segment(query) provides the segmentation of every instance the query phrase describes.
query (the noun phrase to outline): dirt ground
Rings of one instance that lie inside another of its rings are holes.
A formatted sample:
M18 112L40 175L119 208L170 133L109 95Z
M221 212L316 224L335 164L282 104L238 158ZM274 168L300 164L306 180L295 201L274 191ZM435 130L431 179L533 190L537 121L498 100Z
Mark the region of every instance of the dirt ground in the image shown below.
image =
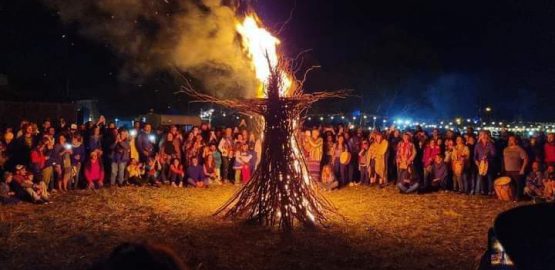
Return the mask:
M232 186L219 186L206 189L152 188L140 188L130 187L93 191L78 191L56 196L53 204L43 205L21 204L9 207L0 206L0 264L2 269L83 269L106 257L115 246L126 241L145 241L164 244L174 249L191 269L472 269L487 244L487 232L497 214L518 205L489 198L448 193L437 193L421 195L401 195L392 187L378 189L374 187L350 187L326 194L343 217L333 217L328 227L314 231L298 230L289 236L256 226L220 220L211 215L237 189Z

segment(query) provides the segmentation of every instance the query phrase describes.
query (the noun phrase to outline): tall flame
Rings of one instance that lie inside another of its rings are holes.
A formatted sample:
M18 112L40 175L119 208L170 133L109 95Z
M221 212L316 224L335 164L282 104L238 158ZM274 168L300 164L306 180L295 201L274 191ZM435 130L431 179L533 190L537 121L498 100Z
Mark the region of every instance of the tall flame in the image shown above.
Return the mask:
M245 50L252 62L253 68L260 83L257 93L257 97L266 97L265 89L270 75L270 67L275 70L278 66L278 52L277 47L280 43L279 39L275 37L258 23L256 15L252 14L247 16L246 16L242 23L236 24L236 29L242 37L242 43ZM282 80L282 89L280 89L280 96L287 96L288 92L291 87L292 81L289 75L280 69Z

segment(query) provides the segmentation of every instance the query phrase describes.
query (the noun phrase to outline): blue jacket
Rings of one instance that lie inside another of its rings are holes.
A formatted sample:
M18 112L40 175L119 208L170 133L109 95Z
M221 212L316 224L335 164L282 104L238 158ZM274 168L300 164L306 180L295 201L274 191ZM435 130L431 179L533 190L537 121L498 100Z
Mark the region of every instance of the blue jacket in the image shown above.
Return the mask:
M144 152L146 151L149 153L148 156L151 156L154 149L153 143L150 141L149 136L151 134L148 134L143 131L141 131L139 135L138 135L136 139L137 144L136 144L139 155L144 156Z
M126 139L125 141L119 142L115 142L111 145L110 149L112 154L111 153L111 158L112 162L121 163L125 163L129 161L130 159L130 145L129 143Z

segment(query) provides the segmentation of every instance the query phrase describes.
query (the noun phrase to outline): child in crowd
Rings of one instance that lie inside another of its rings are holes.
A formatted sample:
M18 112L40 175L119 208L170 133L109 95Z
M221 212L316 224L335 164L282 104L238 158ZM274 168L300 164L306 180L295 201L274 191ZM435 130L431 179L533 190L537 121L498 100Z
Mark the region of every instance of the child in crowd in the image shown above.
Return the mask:
M162 166L158 158L156 157L149 157L147 163L145 167L146 174L146 178L149 183L154 186L159 187L161 186L161 182L158 179L158 178L162 171Z
M183 167L180 163L179 159L175 158L172 161L170 166L169 179L171 183L172 187L183 187L183 180L185 176L185 171L184 173Z
M130 161L129 165L127 166L128 178L129 183L133 185L142 186L145 182L141 176L145 173L145 171L143 165L144 164L140 164L137 159L133 158Z
M84 173L87 184L89 189L102 188L104 180L104 171L102 162L99 158L99 151L91 151L89 159L85 165L85 169Z
M339 184L335 177L335 175L333 172L331 165L327 164L323 166L323 167L321 175L321 182L319 183L322 189L329 191L330 191L338 187Z
M0 204L7 205L15 204L19 203L20 200L15 196L17 194L10 189L10 185L13 180L13 174L10 172L5 172L3 176L0 180Z

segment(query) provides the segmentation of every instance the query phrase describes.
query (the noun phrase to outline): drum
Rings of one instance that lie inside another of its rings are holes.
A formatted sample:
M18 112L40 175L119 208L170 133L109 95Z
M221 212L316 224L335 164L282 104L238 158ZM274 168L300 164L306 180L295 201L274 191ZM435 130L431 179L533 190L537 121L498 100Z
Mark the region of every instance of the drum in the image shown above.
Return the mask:
M485 160L481 160L479 163L479 175L483 176L487 175L488 167L488 162Z
M340 154L340 164L345 165L349 164L351 160L351 154L347 151L345 151Z
M511 180L511 178L507 177L501 177L497 179L496 179L494 183L494 186L496 194L499 200L510 201L514 200L513 199L513 189L511 185L510 186Z

